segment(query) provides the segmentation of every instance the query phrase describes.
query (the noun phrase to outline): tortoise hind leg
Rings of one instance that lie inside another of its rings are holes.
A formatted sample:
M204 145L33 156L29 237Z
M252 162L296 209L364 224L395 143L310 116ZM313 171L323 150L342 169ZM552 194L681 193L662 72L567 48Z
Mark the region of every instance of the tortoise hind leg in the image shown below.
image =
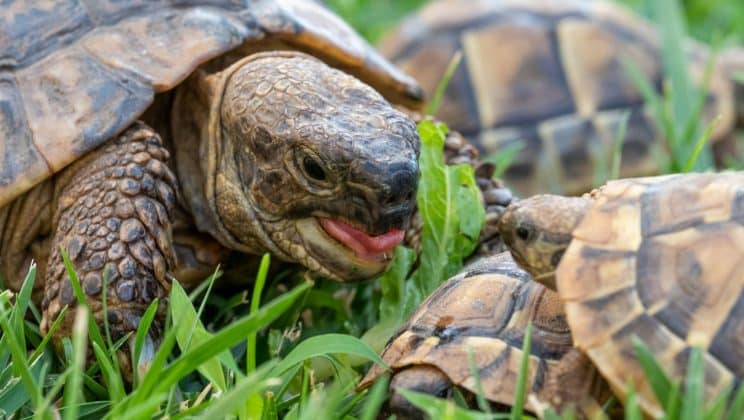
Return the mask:
M72 285L65 270L60 248L66 249L99 327L103 327L102 291L106 289L107 319L113 341L136 329L142 315L154 298L159 298L161 304L151 331L155 339L162 326L165 304L170 285L166 274L175 265L171 230L175 202L176 180L165 162L169 156L157 134L144 124L135 123L126 131L65 169L56 180L53 205L52 236L42 302L43 318L41 329L45 333L65 305L76 306ZM68 312L53 341L59 346L60 338L71 334L74 315ZM131 374L131 366L124 366L125 375Z
M558 366L552 370L547 379L547 384L537 397L540 402L549 404L560 412L568 410L574 411L579 418L596 419L605 419L609 417L603 410L600 404L606 401L611 395L609 387L589 358L582 351L574 347L560 359Z
M453 388L453 384L443 372L434 366L426 365L416 365L397 372L391 379L390 387L392 394L388 403L388 409L400 418L411 419L422 419L426 417L423 412L408 401L403 395L398 392L399 389L405 389L424 393L440 397L449 397Z

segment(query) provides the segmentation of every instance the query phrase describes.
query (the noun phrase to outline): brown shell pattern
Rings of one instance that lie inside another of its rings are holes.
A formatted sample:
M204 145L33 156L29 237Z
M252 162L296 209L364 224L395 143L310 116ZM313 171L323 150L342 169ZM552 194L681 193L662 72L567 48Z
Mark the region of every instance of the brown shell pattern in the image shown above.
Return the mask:
M632 60L657 87L661 88L662 72L658 36L650 24L621 6L602 0L436 0L405 21L399 29L381 43L381 50L405 71L417 78L429 96L433 93L449 61L456 51L462 51L463 59L447 87L437 116L475 143L483 153L490 154L521 141L525 145L503 177L522 197L541 192L580 193L590 188L596 166L607 161L625 111L630 112L622 153L621 176L626 177L654 174L658 167L650 151L661 144L652 114L622 65L624 59ZM733 128L735 117L732 85L720 68L715 68L706 110L709 119L722 115L713 137L721 138ZM707 61L707 50L698 44L690 53L691 73L700 79Z
M577 346L586 352L617 393L622 396L629 381L633 382L644 408L652 414L660 414L660 409L634 355L632 340L635 335L646 343L670 376L677 380L683 379L692 345L705 349L705 394L708 400L732 384L739 386L744 376L744 228L744 172L729 172L717 174L692 174L611 181L596 194L596 202L574 232L574 239L564 256L557 272L557 284Z
M532 351L529 359L528 390L540 396L546 385L551 370L556 368L558 360L572 348L571 338L557 294L532 281L529 275L518 267L506 252L486 259L447 281L429 297L396 336L391 339L381 357L395 372L412 365L433 365L445 373L453 384L477 393L467 352L472 349L485 397L490 400L504 404L513 404L525 330L529 321L533 322ZM367 385L383 372L376 364L367 375L360 386Z
M151 104L156 93L172 89L202 63L244 43L283 42L283 47L304 50L358 76L396 102L416 102L421 94L416 82L396 69L337 17L315 2L299 0L242 0L206 1L177 0L89 1L65 0L50 2L15 1L3 2L3 12L0 16L0 176L0 207L82 155L123 130Z

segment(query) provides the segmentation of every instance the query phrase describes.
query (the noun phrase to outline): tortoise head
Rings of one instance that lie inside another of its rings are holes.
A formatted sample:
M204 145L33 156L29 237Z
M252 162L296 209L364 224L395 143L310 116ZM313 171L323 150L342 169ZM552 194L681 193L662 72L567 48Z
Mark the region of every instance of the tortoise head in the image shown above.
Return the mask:
M283 259L301 264L322 275L341 280L359 280L372 277L386 268L396 245L401 242L414 209L418 175L419 138L413 121L390 105L381 95L357 79L303 53L283 51L255 54L234 64L216 77L216 81L206 80L212 105L208 132L211 166L206 172L206 196L211 206L213 229L220 231L215 236L230 248L252 252L270 252Z
M511 203L499 221L499 230L505 243L510 250L516 262L533 276L535 280L552 289L556 290L554 273L565 251L572 239L572 233L585 214L592 200L587 197L567 197L552 195L538 195Z

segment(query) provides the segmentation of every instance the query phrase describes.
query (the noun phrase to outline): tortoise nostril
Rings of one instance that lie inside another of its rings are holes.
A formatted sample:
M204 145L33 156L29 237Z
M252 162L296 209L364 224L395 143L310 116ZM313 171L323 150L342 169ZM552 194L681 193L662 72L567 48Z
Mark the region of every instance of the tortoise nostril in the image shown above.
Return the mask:
M391 177L389 185L385 192L386 197L382 200L383 205L392 207L393 206L410 204L414 196L414 192L416 188L416 178L411 175L408 171L400 171Z

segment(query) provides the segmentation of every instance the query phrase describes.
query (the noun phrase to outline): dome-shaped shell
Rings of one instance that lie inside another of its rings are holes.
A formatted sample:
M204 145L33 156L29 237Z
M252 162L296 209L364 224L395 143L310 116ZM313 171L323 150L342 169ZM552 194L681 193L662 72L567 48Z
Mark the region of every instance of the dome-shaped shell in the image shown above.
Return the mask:
M576 345L585 351L618 395L624 395L628 382L632 381L644 409L654 415L660 414L661 410L635 356L632 337L637 337L644 341L672 379L683 380L692 346L699 346L704 350L705 396L709 402L729 385L739 386L744 378L744 218L744 172L728 172L717 174L691 174L612 181L594 194L595 200L573 234L573 240L564 255L556 272L557 286Z
M557 294L532 281L530 275L519 268L507 252L485 259L444 283L422 303L417 311L390 341L381 356L394 372L416 365L431 365L442 371L453 384L477 393L476 383L473 377L468 352L472 350L485 397L490 400L504 404L513 404L521 359L525 329L530 321L533 325L532 342L527 383L528 391L542 397L552 370L557 368L559 359L572 348L571 336ZM382 369L375 364L359 386L367 386L382 373ZM528 408L534 409L528 401Z
M581 193L591 188L596 167L607 163L625 111L630 112L622 153L622 177L649 175L658 171L658 164L652 153L652 148L663 144L653 115L623 65L623 60L632 61L660 91L662 83L662 57L658 34L649 23L613 2L597 0L434 0L408 19L380 45L381 51L402 69L417 78L428 95L433 93L449 61L458 50L463 53L463 59L446 88L437 116L477 145L482 153L491 154L522 141L523 147L504 175L504 180L522 196L543 192ZM714 68L706 110L707 122L720 115L713 137L717 140L731 132L735 120L733 86L721 66ZM707 49L697 43L690 48L690 73L701 81L708 58Z
M65 0L46 2L12 1L3 3L3 12L0 16L0 198L0 207L121 131L142 114L152 102L155 94L172 89L202 63L242 45L252 48L262 44L264 49L289 48L303 50L361 78L395 102L418 103L421 93L415 81L394 68L340 19L315 2L299 0L259 0L191 1L185 0L91 1Z

